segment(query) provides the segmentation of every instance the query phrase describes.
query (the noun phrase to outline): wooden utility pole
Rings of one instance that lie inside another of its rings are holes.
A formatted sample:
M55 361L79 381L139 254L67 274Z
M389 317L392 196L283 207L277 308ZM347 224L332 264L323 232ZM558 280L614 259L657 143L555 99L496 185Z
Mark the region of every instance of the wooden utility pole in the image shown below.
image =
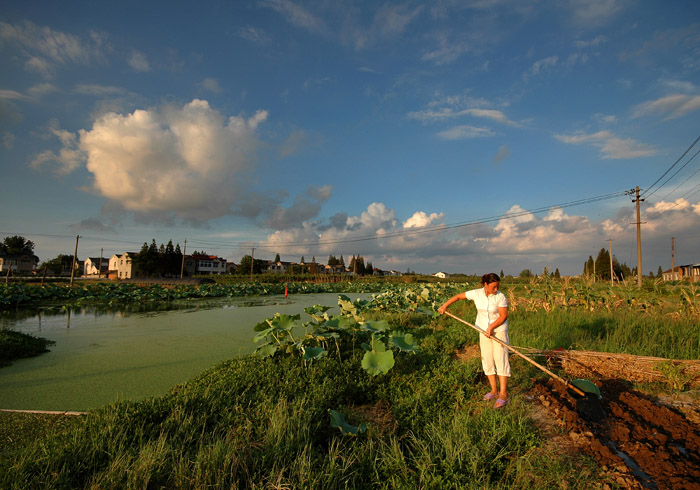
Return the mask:
M73 284L75 270L75 267L77 259L78 244L80 236L78 234L76 237L76 241L74 254L71 268L70 285L72 288Z
M254 257L254 252L255 248L253 246L251 254L251 264L250 273L250 277L251 283L253 280L253 275Z
M613 264L612 243L613 239L609 239L609 246L610 264L611 282L611 286L614 285L614 273Z
M180 280L181 278L182 280L184 271L184 266L186 254L186 247L187 241L185 238L184 243L184 248L181 266Z
M676 280L675 261L675 237L671 237L672 245L672 259L671 276L672 280Z
M634 190L635 194L635 198L632 202L636 203L636 217L637 219L636 223L637 229L637 284L641 289L642 283L642 259L641 236L641 227L640 206L640 202L645 200L640 198L639 192L640 190L638 185Z

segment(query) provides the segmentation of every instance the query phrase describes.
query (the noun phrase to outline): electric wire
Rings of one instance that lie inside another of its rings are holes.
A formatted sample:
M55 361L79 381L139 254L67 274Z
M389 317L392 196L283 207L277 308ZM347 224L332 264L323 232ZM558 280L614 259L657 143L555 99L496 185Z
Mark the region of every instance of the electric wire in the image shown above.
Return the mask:
M671 171L700 140L700 135L695 140L683 153L655 182L644 191L640 197L644 197L653 195L656 191L651 192L653 188Z

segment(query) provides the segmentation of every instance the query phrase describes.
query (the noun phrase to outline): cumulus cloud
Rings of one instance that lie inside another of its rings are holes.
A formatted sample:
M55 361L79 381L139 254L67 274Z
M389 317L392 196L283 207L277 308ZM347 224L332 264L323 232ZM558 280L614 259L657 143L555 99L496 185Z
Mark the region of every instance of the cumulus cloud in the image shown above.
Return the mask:
M582 132L578 132L568 135L558 134L554 136L559 140L567 144L589 144L594 146L600 148L604 159L622 159L646 157L655 155L657 151L653 146L640 142L631 138L623 139L616 136L609 131L600 131L595 133L589 134Z
M245 217L275 229L292 227L316 216L325 202L331 197L331 186L310 186L303 195L293 198L288 206L283 205L290 197L285 191L259 191L252 188L249 182L255 168L257 151L261 144L255 130L269 117L267 111L261 110L250 117L236 116L227 117L211 107L206 100L195 99L183 106L167 106L161 109L136 110L130 113L108 112L99 117L90 128L73 133L59 128L57 123L52 124L47 133L60 141L61 149L56 152L46 149L31 160L30 165L37 170L48 169L59 175L67 175L84 165L92 178L90 191L108 199L107 210L132 212L139 222L157 221L169 224L182 220L195 224L228 215Z
M664 116L665 120L679 118L700 109L700 95L675 94L655 100L645 102L635 107L633 113L633 117L640 117L652 115Z

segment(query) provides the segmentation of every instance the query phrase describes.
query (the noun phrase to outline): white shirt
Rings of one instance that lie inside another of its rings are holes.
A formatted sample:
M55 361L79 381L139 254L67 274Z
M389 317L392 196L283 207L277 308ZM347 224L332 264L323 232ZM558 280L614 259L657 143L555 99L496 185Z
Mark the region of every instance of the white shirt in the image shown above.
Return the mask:
M486 330L490 324L497 320L500 316L498 307L508 307L508 302L506 296L500 291L494 294L487 296L483 288L465 291L466 298L474 301L477 311L477 317L475 323L479 328ZM496 332L503 332L508 330L508 321L507 320L493 331Z

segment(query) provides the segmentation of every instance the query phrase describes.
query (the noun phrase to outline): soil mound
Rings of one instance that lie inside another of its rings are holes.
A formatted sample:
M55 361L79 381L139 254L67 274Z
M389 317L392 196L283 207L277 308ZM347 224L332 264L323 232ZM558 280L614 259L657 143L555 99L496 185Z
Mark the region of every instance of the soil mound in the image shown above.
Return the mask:
M651 397L630 388L628 383L618 380L608 380L597 382L603 398L600 403L607 416L602 420L589 420L562 384L550 379L536 381L528 396L538 403L540 408L562 422L577 447L594 457L601 465L613 483L625 488L678 489L700 489L700 427L674 408L662 405Z

